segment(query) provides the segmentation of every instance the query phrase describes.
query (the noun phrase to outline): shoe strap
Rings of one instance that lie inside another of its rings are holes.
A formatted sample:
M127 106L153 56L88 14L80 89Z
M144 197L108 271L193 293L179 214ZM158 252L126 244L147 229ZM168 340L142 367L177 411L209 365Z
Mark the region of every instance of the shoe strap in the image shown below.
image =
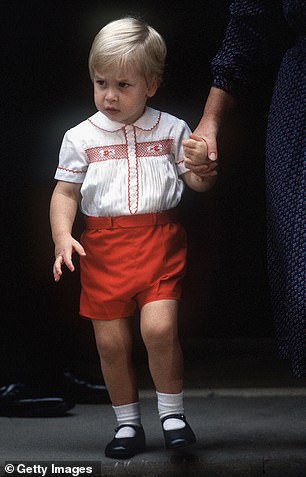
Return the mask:
M115 432L117 433L121 428L125 427L129 427L133 428L136 432L143 427L142 426L142 425L126 424L122 424L120 425L115 428Z
M161 421L162 425L167 419L178 419L183 421L186 422L186 418L184 414L171 414L169 415L168 415L162 418Z

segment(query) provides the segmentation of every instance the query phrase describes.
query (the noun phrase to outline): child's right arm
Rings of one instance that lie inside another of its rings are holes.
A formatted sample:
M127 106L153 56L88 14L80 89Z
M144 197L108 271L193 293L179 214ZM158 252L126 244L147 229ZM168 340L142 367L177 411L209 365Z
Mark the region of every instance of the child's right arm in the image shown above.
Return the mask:
M74 251L81 255L85 255L85 251L79 242L74 239L71 234L73 225L77 211L80 194L80 189L82 184L58 181L51 198L50 211L50 219L52 236L55 246L55 260L53 268L53 273L55 281L59 281L62 274L62 265L65 264L70 271L74 271L74 266L72 260L72 254Z

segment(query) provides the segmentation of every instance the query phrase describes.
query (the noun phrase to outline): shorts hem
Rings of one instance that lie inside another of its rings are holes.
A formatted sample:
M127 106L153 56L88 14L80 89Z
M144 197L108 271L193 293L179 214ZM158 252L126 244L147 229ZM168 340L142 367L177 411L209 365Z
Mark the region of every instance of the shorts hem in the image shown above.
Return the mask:
M125 319L130 317L133 316L134 312L131 314L124 315L111 317L109 315L99 316L93 316L85 315L80 312L79 314L81 318L86 320L105 321L112 321L118 319Z
M150 298L149 298L143 301L140 305L140 309L142 309L144 305L149 304L147 303L157 302L155 301L169 300L180 301L181 297L182 296L175 295L171 296L167 295L164 296L160 295L158 297Z
M84 319L90 320L107 321L112 321L118 319L125 319L131 317L135 314L136 310L136 308L134 311L128 314L116 315L117 316L103 315L97 316L89 315L85 315L80 312L79 313L80 317ZM140 303L138 309L141 310L146 304L158 301L167 300L180 301L181 297L180 295L174 295L170 296L169 294L165 295L160 295L156 297L149 298Z

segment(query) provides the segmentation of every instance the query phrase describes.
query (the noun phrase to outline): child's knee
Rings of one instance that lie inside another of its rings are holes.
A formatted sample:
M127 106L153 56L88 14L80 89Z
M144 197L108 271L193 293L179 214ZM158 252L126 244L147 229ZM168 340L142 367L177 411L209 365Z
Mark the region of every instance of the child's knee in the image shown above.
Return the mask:
M107 322L95 322L94 325L95 336L97 348L101 359L108 360L114 359L118 356L126 355L130 352L132 345L132 337L129 322L125 320L114 320Z
M161 322L159 323L154 323L154 326L147 326L142 332L142 337L147 348L155 347L165 347L170 346L177 337L176 328L170 323Z
M99 336L96 340L97 347L100 358L104 360L113 360L117 356L121 355L126 350L126 344L121 340L116 339L116 337L110 334L106 334L103 336Z

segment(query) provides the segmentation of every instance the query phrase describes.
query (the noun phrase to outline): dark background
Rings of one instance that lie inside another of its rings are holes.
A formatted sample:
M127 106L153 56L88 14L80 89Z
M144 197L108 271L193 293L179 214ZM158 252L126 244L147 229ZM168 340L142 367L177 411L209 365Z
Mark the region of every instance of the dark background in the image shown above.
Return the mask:
M43 377L51 380L64 368L73 369L83 376L96 377L98 366L90 323L78 318L78 272L72 275L67 271L59 284L53 283L52 270L54 252L50 234L48 213L59 149L64 131L95 112L87 66L87 57L94 35L107 22L127 14L139 15L158 30L165 38L168 48L167 66L164 83L151 103L155 107L183 118L194 128L199 121L210 84L209 63L220 44L226 27L228 2L221 0L170 3L159 1L44 1L2 1L3 42L2 47L4 62L3 72L2 187L2 266L1 281L2 299L0 383L18 379ZM275 57L271 59L271 70L267 69L244 102L228 118L220 142L220 171L216 188L204 196L187 190L181 205L183 219L189 236L189 263L180 315L182 338L187 355L196 343L204 348L207 340L261 339L273 337L273 322L271 317L266 267L264 183L264 147L267 111L279 53L275 48ZM79 217L74 230L77 236L82 226Z

